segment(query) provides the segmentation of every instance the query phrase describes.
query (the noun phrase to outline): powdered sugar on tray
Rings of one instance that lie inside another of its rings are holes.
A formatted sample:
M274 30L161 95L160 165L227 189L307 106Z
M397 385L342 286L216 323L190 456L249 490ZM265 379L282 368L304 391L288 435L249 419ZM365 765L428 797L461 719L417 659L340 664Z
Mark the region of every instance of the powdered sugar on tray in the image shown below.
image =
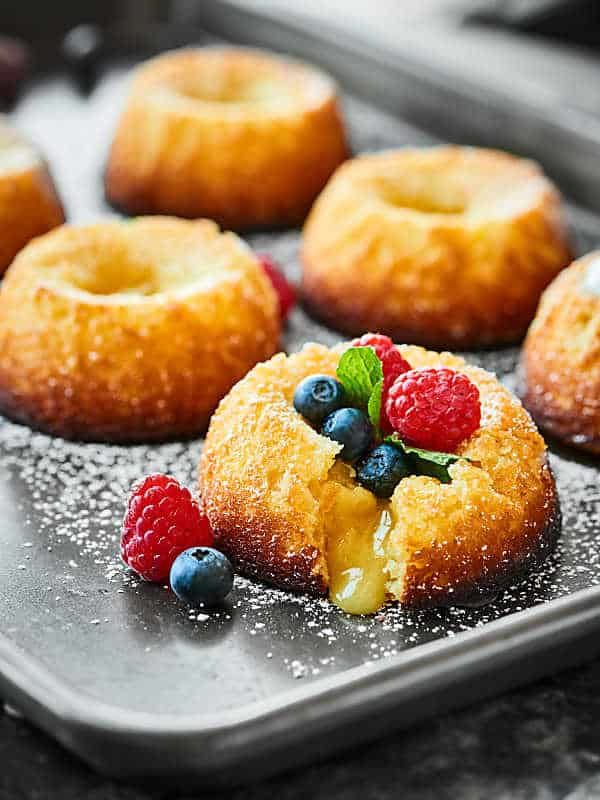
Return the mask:
M215 641L235 630L242 648L264 664L293 680L308 680L352 666L392 657L404 649L485 625L489 621L589 586L600 584L600 542L598 534L600 495L597 470L592 463L571 453L554 453L550 460L558 482L564 526L555 552L540 570L495 598L483 598L479 607L440 609L409 613L392 606L371 617L350 617L325 600L289 594L237 576L232 599L226 608L210 613L185 608L167 591L152 591L121 564L118 554L120 524L131 483L152 471L170 473L193 489L202 441L131 447L70 443L33 432L25 427L2 421L0 425L0 476L16 487L21 535L13 568L27 575L40 569L34 556L41 543L52 564L38 575L38 591L48 598L46 605L60 606L67 596L86 597L90 573L100 578L100 596L93 613L74 621L107 638L116 622L110 599L115 595L130 602L127 624L132 644L148 660L163 644L159 634L168 629L167 641L184 633L195 642ZM355 151L430 141L429 137L357 101L346 102ZM294 231L277 234L259 234L249 239L256 251L269 253L292 281L299 281L299 232ZM287 351L297 350L308 340L333 346L341 337L309 318L299 307L292 312L283 343ZM500 351L466 356L495 373L513 389L516 347ZM78 216L95 213L91 197L79 197ZM100 120L105 106L92 106L85 112ZM596 243L580 234L579 249L588 250ZM6 627L9 635L17 629L17 622ZM25 105L24 122L30 122ZM156 616L156 634L151 621Z
M231 607L212 613L183 609L171 595L173 615L185 614L188 624L207 631L214 625L234 619L256 643L264 639L264 659L278 659L273 642L298 640L298 658L281 657L281 667L295 679L314 677L342 664L364 663L392 656L405 648L479 626L510 613L600 582L600 549L597 526L600 497L596 470L593 465L555 454L550 458L559 485L564 523L557 549L540 570L496 598L483 598L481 607L441 609L408 613L392 606L371 617L351 618L325 600L290 594L237 576ZM68 562L56 566L74 576L68 591L84 591L77 583L78 564L92 564L105 579L108 591L138 592L141 583L118 559L118 536L125 500L132 482L150 471L166 471L193 487L201 442L129 447L71 443L37 433L5 421L0 426L0 469L21 483L26 492L30 515L36 519L36 530L25 530L21 547L24 568L30 567L25 559L31 551L32 537L43 539L49 549L68 541ZM100 626L110 621L99 616L88 623Z

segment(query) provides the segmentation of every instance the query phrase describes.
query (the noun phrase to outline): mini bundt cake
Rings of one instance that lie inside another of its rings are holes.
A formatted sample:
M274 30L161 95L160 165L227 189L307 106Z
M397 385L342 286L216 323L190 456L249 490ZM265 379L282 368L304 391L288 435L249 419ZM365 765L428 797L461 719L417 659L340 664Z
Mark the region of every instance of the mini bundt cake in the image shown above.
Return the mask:
M542 428L569 444L600 455L600 250L581 258L560 274L544 293L536 316L527 335L521 357L520 388L525 405Z
M15 256L31 239L48 231L64 222L64 213L46 164L32 145L27 142L8 125L0 114L0 278Z
M419 149L406 149L362 156L340 166L316 202L306 223L302 251L304 300L311 311L329 325L353 336L366 329L378 329L399 340L437 347L467 348L507 343L521 339L533 317L542 290L571 259L557 191L534 163L498 151L448 146Z
M110 153L105 182L107 197L112 203L133 213L167 213L185 217L209 217L232 229L300 224L331 174L347 155L347 143L337 103L335 85L328 76L303 64L257 51L234 48L198 48L170 52L143 65L138 71Z
M10 417L56 435L87 440L146 441L196 434L206 428L210 414L227 391L256 363L273 355L279 345L280 321L276 295L257 258L235 234L221 233L215 223L204 220L194 222L165 217L146 218L124 222L113 221L79 227L64 226L29 244L13 262L0 289L0 410Z
M404 471L396 469L394 487L381 484L381 466L397 443L378 445L358 462L345 453L344 436L329 438L336 419L361 416L355 408L333 412L319 430L298 412L307 380L313 375L312 403L327 405L336 394L326 391L349 345L332 348L311 344L292 356L281 354L257 366L229 392L212 418L200 462L199 489L219 546L228 554L240 571L283 588L328 596L349 613L370 613L393 599L409 607L449 604L472 599L497 589L544 558L555 541L559 516L554 481L548 466L544 442L522 405L489 373L447 353L438 354L413 346L401 346L398 370L410 370L388 390L386 406L390 415L402 408L393 391L415 391L415 386L438 375L446 392L452 381L461 385L453 420L468 435L452 455L405 447ZM465 403L477 402L477 411L464 428ZM441 474L437 464L447 464Z

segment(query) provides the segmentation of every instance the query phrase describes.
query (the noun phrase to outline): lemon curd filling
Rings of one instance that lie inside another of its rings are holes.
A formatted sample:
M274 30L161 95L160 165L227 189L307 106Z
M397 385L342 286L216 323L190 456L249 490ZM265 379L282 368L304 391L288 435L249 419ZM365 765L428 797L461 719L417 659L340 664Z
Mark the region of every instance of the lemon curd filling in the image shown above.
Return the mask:
M392 517L389 501L380 500L370 492L355 484L351 476L350 468L338 462L329 475L335 480L331 483L325 525L329 579L329 597L334 604L350 614L367 614L375 612L386 603L385 540L392 526Z

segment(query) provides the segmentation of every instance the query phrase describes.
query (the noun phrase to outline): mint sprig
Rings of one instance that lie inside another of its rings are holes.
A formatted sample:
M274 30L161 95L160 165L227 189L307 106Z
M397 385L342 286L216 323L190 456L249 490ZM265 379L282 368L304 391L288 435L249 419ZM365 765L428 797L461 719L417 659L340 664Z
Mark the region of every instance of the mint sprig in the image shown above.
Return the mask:
M372 424L375 428L379 438L380 436L380 426L381 414L382 400L383 378L374 387L368 401L367 408L369 418Z
M378 383L383 381L383 370L381 362L371 347L350 347L341 357L336 372L337 378L342 384L351 403L355 405L366 409L370 398Z
M379 433L383 382L383 368L380 360L371 347L351 347L341 357L336 372L337 378L343 386L351 404L366 411L371 422Z
M382 393L384 381L383 366L372 347L351 347L341 357L336 372L337 378L343 386L350 404L367 412L370 420L375 429L378 441L382 438L380 425L382 402ZM385 442L394 445L409 457L416 474L433 477L445 484L451 483L449 467L461 459L472 462L468 457L455 454L429 450L411 446L403 442L399 435L395 433L384 438Z
M404 443L396 434L393 434L385 438L385 442L392 444L400 449L406 454L410 456L416 469L418 474L430 476L438 479L442 483L451 483L451 478L448 468L454 463L461 459L471 462L471 459L460 455L428 450L411 446Z

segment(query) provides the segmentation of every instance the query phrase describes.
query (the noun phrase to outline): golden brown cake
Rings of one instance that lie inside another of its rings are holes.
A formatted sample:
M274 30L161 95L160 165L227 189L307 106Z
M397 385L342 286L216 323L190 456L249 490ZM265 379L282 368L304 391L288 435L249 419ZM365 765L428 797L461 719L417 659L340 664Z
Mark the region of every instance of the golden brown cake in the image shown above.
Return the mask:
M306 223L302 250L304 298L312 312L331 326L354 336L365 330L378 330L399 340L440 347L462 348L514 342L523 336L534 314L542 290L569 261L570 255L557 191L535 164L498 151L456 147L437 147L422 149L406 149L359 157L340 167L318 199Z
M525 341L521 362L521 390L525 404L541 427L567 443L600 455L600 251L589 254L576 261L556 279L544 293L536 316Z
M253 369L223 400L211 421L200 463L200 492L217 541L241 571L287 589L326 595L351 613L372 612L391 599L410 606L456 603L496 589L542 559L552 546L559 522L554 481L547 464L545 444L522 405L489 373L447 353L440 354L405 345L399 350L414 368L445 366L463 373L480 389L482 424L456 451L462 457L449 468L450 484L425 475L413 475L400 481L389 501L380 499L357 483L353 466L336 459L341 445L319 434L295 411L291 401L298 383L312 374L334 375L344 346L331 349L311 343L290 357L280 354ZM355 574L355 584L349 585L348 574Z
M193 222L158 216L127 222L113 221L79 227L64 226L29 244L11 265L0 290L0 410L11 417L54 434L72 438L115 441L143 441L190 435L203 431L216 404L255 363L271 356L277 350L280 328L277 298L257 258L235 234L221 233L215 223L205 220Z
M185 217L210 217L231 228L290 225L301 223L331 174L348 153L333 82L326 75L306 65L257 51L234 48L200 48L175 51L149 61L138 70L111 149L106 175L106 192L110 202L133 213L167 213Z
M15 256L33 237L43 234L64 222L64 213L46 164L34 148L12 129L0 114L0 278Z

